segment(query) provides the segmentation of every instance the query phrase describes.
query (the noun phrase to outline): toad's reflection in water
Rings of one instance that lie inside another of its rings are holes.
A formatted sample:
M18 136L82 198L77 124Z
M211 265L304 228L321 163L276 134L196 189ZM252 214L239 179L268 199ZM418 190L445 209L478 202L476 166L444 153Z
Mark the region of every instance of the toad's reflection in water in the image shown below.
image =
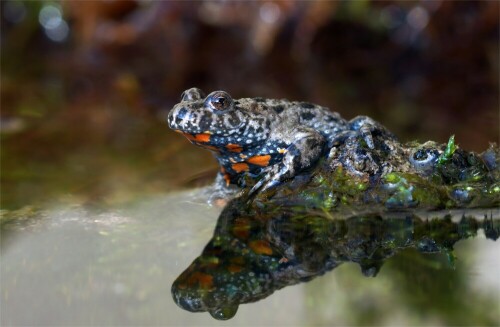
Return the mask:
M239 304L257 301L286 286L308 281L333 269L344 262L354 262L359 264L364 275L370 277L376 276L384 260L407 248L413 248L423 253L443 252L453 258L452 250L456 242L476 235L479 229L484 229L485 236L496 241L500 232L500 222L497 211L485 210L488 214L482 219L478 219L477 211L470 215L452 216L448 213L401 213L356 215L346 219L335 219L322 213L312 214L301 214L288 210L282 210L278 213L262 215L242 210L245 206L240 199L235 199L225 208L218 221L213 237L201 254L177 279L172 286L172 294L175 301L181 308L192 312L207 311L216 319L228 319L234 316Z

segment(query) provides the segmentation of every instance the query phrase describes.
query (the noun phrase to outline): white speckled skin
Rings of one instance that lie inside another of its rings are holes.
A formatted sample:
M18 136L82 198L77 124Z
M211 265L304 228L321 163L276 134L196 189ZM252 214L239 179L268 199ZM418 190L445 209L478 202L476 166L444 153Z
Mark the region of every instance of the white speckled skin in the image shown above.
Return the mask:
M262 190L272 187L294 176L299 172L312 166L329 149L345 139L354 135L361 135L369 147L374 148L370 133L375 129L384 127L367 117L359 116L349 122L324 107L304 102L297 102L280 99L246 98L234 100L225 91L215 91L205 97L202 91L194 87L184 92L180 103L174 106L168 117L169 127L184 134L192 143L213 151L221 167L221 171L216 181L222 188L233 184L244 186L244 175L260 179L251 191Z

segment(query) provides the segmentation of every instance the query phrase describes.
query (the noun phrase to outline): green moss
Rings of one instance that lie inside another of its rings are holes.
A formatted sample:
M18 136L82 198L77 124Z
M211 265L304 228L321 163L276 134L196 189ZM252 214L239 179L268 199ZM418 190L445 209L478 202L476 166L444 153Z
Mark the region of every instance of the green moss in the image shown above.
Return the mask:
M450 160L455 152L456 148L455 141L455 137L453 134L449 139L445 150L438 160L438 164L442 165Z

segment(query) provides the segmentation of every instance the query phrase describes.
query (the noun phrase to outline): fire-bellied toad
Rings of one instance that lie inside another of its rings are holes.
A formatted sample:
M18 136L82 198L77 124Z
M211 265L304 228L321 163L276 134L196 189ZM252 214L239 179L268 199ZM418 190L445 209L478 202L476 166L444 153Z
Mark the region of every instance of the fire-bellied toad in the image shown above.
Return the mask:
M391 135L383 126L366 116L359 116L349 121L341 118L339 114L321 106L304 102L289 101L284 99L244 98L235 101L226 91L215 91L206 96L197 88L192 88L183 92L180 103L176 104L170 112L168 118L168 123L171 128L187 137L192 143L213 151L221 168L216 180L216 185L221 191L233 184L244 188L245 181L243 177L248 176L259 179L250 192L267 189L293 177L298 173L313 166L318 159L336 145L348 138L361 136L369 149L374 147L372 132L379 131Z

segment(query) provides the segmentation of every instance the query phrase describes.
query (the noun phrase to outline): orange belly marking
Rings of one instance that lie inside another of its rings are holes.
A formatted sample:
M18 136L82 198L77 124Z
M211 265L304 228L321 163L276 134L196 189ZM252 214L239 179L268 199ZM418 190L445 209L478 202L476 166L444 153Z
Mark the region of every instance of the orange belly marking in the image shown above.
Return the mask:
M254 240L256 241L252 241L249 243L249 247L256 253L259 254L272 255L273 252L268 242L264 240Z
M230 273L237 273L243 270L244 268L241 266L233 264L230 264L227 268Z
M229 150L227 151L239 153L242 152L243 148L239 145L238 144L234 144L230 143L231 144L227 144L226 147Z
M271 156L269 155L258 155L256 156L251 157L245 161L248 162L248 163L264 167L269 165L269 160L270 162Z
M192 141L197 142L206 143L210 141L210 134L205 133L197 134L192 135L192 134L187 133L183 133L185 137Z
M232 169L236 171L238 173L245 171L249 171L249 167L248 164L244 163L235 163L232 165Z
M196 285L197 282L199 286L199 287L203 289L209 289L213 287L213 277L210 275L203 273L199 272L195 272L188 278L187 283L190 285Z

